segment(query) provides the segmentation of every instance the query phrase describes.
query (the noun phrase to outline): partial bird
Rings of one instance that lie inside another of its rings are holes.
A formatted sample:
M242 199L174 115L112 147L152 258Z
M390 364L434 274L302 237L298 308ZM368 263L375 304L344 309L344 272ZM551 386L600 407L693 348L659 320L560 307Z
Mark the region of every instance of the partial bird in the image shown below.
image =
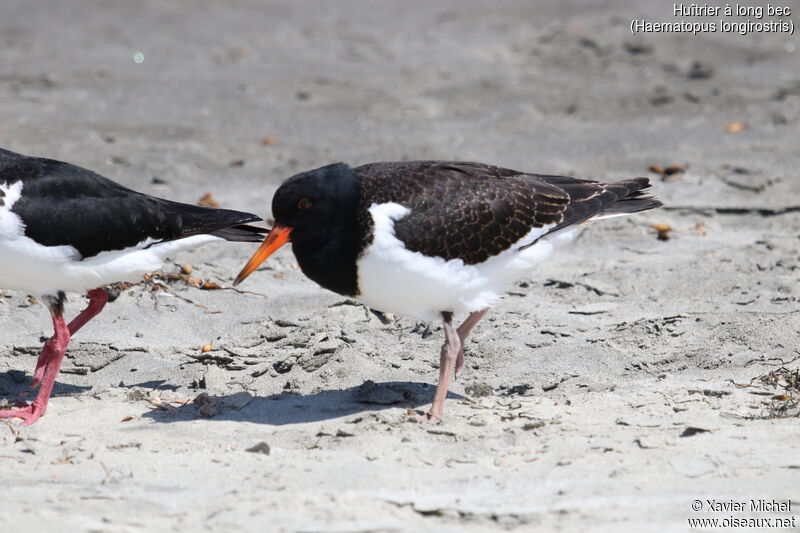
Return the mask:
M289 241L303 274L323 287L375 309L428 322L443 319L445 340L441 350L438 384L430 411L419 416L422 422L440 420L452 374L458 377L464 368L464 347L467 337L493 304L519 279L530 275L533 268L549 257L554 250L573 240L587 222L654 209L663 204L642 192L651 185L646 177L608 183L562 176L532 174L474 162L415 161L374 163L352 168L342 162L292 176L277 189L271 204L275 223L267 238L238 275L235 285L245 279L271 254ZM468 315L458 328L453 321L455 314Z
M216 240L260 242L266 230L248 224L262 219L249 213L183 204L138 193L89 170L65 162L23 155L0 149L0 289L23 291L39 297L51 313L55 333L44 345L37 362L32 386L40 389L33 403L14 409L0 409L0 418L21 418L24 426L32 424L44 414L70 338L102 310L109 300L108 283L140 281L145 273L158 269L167 256ZM65 292L86 292L90 302L85 309L67 325L64 316Z

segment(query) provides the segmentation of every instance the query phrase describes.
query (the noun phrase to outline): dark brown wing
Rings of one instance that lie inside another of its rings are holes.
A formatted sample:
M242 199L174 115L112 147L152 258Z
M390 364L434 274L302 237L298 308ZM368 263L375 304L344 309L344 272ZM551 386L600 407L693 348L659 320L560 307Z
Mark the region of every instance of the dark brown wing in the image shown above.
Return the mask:
M412 213L395 222L395 234L410 250L449 260L459 258L468 264L477 264L509 248L533 229L552 225L551 231L584 221L603 212L626 196L649 185L645 178L609 184L558 176L540 176L477 163L422 161L398 163L377 163L355 168L361 187L361 212L359 216L363 227L371 229L372 219L366 210L374 203L396 202L410 209ZM367 231L364 238L369 239L372 231Z

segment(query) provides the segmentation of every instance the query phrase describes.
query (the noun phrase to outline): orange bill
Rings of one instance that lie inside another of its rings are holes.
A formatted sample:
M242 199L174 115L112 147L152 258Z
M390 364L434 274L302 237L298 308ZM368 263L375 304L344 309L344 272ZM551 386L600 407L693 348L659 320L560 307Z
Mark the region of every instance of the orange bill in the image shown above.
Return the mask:
M260 247L243 268L236 278L233 285L236 286L258 268L258 266L262 263L273 253L286 243L290 241L290 235L292 228L275 225L270 232Z

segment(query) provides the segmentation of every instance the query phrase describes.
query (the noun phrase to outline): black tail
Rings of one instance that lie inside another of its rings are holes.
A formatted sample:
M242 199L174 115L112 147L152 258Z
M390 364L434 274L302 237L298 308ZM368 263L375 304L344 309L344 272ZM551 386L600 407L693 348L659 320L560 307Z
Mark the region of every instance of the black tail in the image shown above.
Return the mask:
M229 241L242 242L260 242L265 236L267 229L248 225L249 223L258 222L263 220L254 214L232 210L211 207L197 206L164 200L159 201L170 206L172 211L180 215L180 234L174 238L182 238L196 235L207 234L219 237Z
M610 183L605 183L589 180L560 176L538 176L541 180L560 188L569 195L569 201L565 207L563 218L559 224L550 231L553 232L568 226L603 217L633 213L655 208L663 205L658 200L644 195L643 191L651 186L648 178L637 178Z
M631 214L657 208L663 206L662 202L650 196L645 195L643 191L651 186L648 178L635 178L635 179L620 181L609 185L626 189L628 193L619 200L604 209L595 218L607 217L617 215Z

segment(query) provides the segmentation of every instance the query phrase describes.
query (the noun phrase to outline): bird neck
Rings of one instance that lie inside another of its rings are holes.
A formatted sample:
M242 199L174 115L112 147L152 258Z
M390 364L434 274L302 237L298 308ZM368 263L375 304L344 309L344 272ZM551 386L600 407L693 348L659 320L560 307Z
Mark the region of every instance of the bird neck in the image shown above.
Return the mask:
M357 268L356 262L359 253L360 235L357 226L355 212L350 216L341 216L327 224L310 228L296 228L292 233L292 246L294 254L304 274L324 288L346 296L354 296L358 295Z

